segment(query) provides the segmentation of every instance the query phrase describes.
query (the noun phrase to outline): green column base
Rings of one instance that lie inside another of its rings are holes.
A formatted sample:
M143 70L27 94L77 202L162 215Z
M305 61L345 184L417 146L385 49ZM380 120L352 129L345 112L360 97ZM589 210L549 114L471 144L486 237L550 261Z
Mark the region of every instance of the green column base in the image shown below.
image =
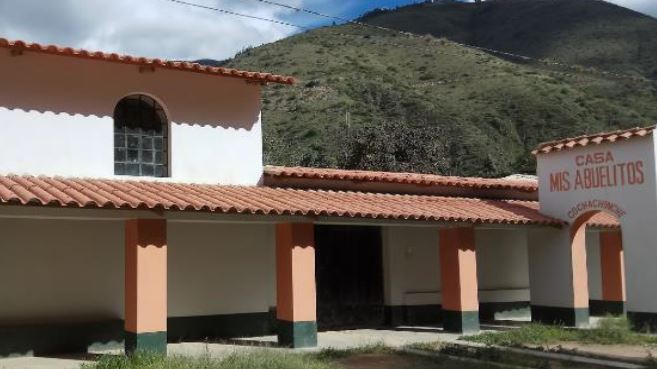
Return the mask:
M132 354L136 352L149 352L159 354L166 355L167 351L167 331L160 332L140 333L126 332L125 333L125 350L126 354Z
M443 310L443 328L446 332L463 333L476 333L480 331L479 315L479 311L457 311Z
M589 303L590 315L593 316L619 315L626 315L625 302L621 301L597 300L590 300Z
M589 325L589 308L572 308L556 307L532 305L531 310L532 322L543 323L541 324L563 325L569 327L585 327Z
M317 325L316 321L300 322L291 322L283 320L278 320L278 342L280 346L295 348L308 348L317 346Z

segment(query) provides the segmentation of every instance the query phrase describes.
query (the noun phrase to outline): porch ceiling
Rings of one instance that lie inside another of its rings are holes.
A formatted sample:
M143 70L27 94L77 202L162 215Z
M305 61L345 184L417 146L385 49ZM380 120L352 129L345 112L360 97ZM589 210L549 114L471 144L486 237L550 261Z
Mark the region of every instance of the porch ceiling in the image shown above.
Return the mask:
M320 216L368 219L449 222L480 224L545 225L557 226L564 225L562 221L542 215L538 210L538 201L498 200L422 195L393 194L368 192L215 185L187 184L157 181L133 181L94 179L40 177L7 175L0 177L0 204L80 208L133 209L146 209L207 212L229 214Z

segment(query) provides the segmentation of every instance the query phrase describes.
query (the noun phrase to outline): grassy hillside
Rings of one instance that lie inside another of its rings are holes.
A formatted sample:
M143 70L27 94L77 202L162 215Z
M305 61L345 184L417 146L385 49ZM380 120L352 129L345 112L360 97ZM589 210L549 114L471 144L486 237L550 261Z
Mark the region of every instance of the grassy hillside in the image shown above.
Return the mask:
M246 51L226 63L233 67L294 75L301 81L294 87L271 85L264 90L265 161L270 164L338 167L485 176L498 176L519 172L531 173L536 168L530 153L537 143L551 139L614 128L647 125L657 121L657 84L640 78L616 79L599 72L582 68L551 69L543 65L519 65L436 37L412 38L350 25L319 29Z
M568 63L597 67L618 72L635 73L657 80L657 42L654 37L657 32L657 19L630 10L601 0L489 0L478 5L470 3L438 4L424 4L405 7L394 11L374 13L363 18L364 22L422 34L429 34L464 43L512 52L539 58L553 59Z

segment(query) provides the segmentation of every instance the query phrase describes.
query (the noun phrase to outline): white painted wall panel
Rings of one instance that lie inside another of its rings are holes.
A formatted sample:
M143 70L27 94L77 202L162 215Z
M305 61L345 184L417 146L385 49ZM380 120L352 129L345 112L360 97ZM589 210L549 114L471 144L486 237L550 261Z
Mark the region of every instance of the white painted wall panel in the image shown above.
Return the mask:
M169 288L168 293L170 317L201 316L224 314L266 312L275 305L275 226L262 224L168 223L169 257Z
M507 230L497 230L485 229L476 231L475 236L477 255L477 269L479 290L502 290L529 289L529 280L527 238L527 232L521 229Z
M26 220L2 218L0 222L0 293L0 325L10 324L119 319L123 319L124 253L124 241L123 222L117 221Z
M186 182L207 183L217 183L237 185L253 185L258 183L262 175L263 160L262 156L261 125L259 121L250 130L229 128L218 126L203 126L183 124L173 124L171 132L171 175L173 179Z
M437 304L441 303L439 294L440 282L438 228L406 227L399 227L383 227L384 262L385 302L389 305L416 305Z
M2 253L0 260L0 325L10 324L123 319L124 283L124 221L37 220L2 218L0 222L0 249ZM182 223L168 222L168 279L169 317L259 312L265 312L275 305L275 234L273 225L256 224Z
M10 110L0 107L0 125L2 132L0 136L0 173L45 175L54 176L113 177L113 120L108 117L101 118L90 116L44 113L34 111Z

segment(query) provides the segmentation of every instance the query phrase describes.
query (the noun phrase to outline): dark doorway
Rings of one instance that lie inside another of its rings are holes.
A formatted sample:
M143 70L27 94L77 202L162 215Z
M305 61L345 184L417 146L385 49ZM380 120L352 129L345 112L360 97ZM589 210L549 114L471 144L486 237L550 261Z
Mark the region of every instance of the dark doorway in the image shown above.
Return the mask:
M316 270L318 314L318 325L320 330L372 327L381 326L384 322L383 273L381 231L380 227L342 226L315 226L316 248Z

